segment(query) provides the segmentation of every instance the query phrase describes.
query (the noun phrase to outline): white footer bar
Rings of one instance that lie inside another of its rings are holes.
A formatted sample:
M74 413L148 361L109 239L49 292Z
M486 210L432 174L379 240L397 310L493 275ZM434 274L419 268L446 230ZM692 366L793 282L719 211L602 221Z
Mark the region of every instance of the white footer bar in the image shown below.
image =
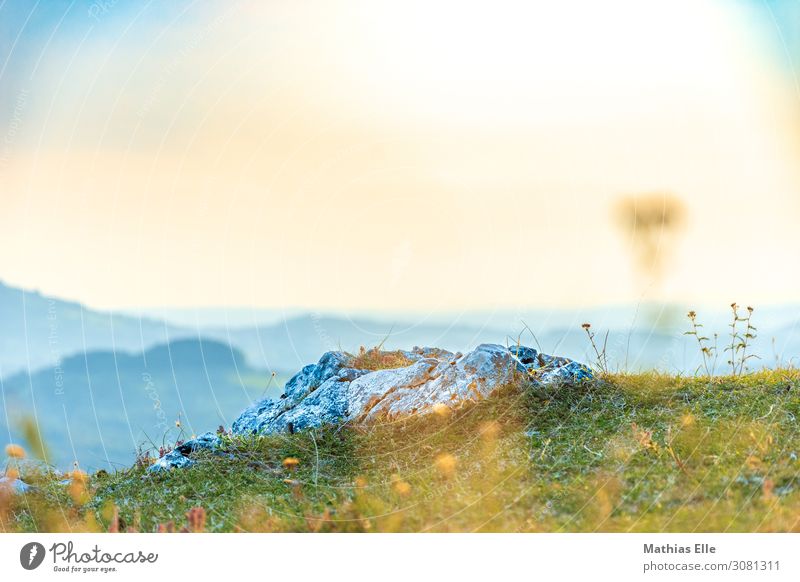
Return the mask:
M137 580L229 580L237 576L266 581L281 580L365 581L418 579L425 580L494 580L513 576L514 580L557 580L563 578L593 580L694 580L717 579L800 580L800 534L337 534L11 534L0 534L0 567L5 579L21 580L74 579Z

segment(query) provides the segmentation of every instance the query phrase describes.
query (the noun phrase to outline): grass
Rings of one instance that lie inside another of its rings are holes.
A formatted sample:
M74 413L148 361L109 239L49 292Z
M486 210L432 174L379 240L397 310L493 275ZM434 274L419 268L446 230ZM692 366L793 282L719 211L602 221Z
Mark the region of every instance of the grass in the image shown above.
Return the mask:
M197 454L195 467L154 476L137 466L114 474L74 475L65 487L46 471L34 476L36 492L0 498L0 528L10 531L134 530L139 531L576 531L800 531L800 435L796 429L800 410L800 373L791 369L724 377L678 377L660 374L610 375L584 387L541 389L522 384L508 386L493 397L459 409L360 429L332 427L302 433L253 438L226 437L222 452Z
M349 366L357 369L373 371L405 367L413 364L400 350L392 351L385 351L381 350L382 344L371 348L360 346L358 354L350 355Z

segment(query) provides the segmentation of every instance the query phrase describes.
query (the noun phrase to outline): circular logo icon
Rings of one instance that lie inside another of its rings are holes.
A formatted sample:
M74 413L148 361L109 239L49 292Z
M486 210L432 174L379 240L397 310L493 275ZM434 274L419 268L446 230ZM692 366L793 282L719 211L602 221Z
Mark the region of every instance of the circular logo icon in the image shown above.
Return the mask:
M43 545L37 542L30 542L23 546L20 552L20 562L23 568L27 570L32 570L41 565L45 557L45 549Z

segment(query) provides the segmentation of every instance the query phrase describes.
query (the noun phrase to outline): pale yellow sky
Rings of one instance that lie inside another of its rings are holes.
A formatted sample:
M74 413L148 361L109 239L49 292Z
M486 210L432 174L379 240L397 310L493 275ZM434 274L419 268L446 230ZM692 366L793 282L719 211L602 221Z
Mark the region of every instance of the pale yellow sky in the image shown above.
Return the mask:
M104 35L101 21L90 33L49 44L28 87L10 157L2 164L0 279L102 307L226 305L385 309L452 309L617 303L647 299L711 303L792 301L797 299L800 210L800 107L789 76L771 58L747 14L728 3L700 0L657 3L385 2L226 3L218 8L193 8L175 19ZM654 191L671 192L685 201L689 219L662 282L648 287L634 271L630 244L611 221L611 208L619 196Z

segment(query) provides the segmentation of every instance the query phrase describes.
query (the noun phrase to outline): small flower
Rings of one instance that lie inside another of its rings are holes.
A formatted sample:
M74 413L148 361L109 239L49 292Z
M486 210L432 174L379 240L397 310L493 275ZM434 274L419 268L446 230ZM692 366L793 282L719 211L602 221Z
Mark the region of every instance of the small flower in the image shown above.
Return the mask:
M448 478L454 475L457 463L456 459L452 454L446 453L442 453L436 457L434 463L436 467L443 476Z
M694 310L690 310L687 315L691 319L695 319L696 317L696 313Z
M584 323L580 326L584 329L590 329L591 325L590 323Z
M752 313L754 310L754 308L750 306L746 306L748 307L746 308L748 312Z
M88 475L84 472L77 468L69 473L70 481L68 487L68 491L73 500L73 502L79 505L82 505L88 502L90 498L86 486L88 479Z
M79 469L75 469L77 470L72 471L70 475L71 479L76 482L83 483L88 482L88 474L83 471Z
M180 428L181 427L181 423L180 420L176 420L175 423L176 428Z
M393 488L395 492L399 495L403 497L408 496L411 492L411 486L408 482L398 479L393 484Z
M8 444L5 448L6 455L11 458L17 459L21 459L25 458L25 453L24 449L20 445L14 444Z
M283 460L282 464L286 469L293 470L298 466L300 462L298 458L292 457L288 457Z
M9 482L12 482L19 478L19 472L17 469L13 468L8 468L5 473L5 477L7 478Z

